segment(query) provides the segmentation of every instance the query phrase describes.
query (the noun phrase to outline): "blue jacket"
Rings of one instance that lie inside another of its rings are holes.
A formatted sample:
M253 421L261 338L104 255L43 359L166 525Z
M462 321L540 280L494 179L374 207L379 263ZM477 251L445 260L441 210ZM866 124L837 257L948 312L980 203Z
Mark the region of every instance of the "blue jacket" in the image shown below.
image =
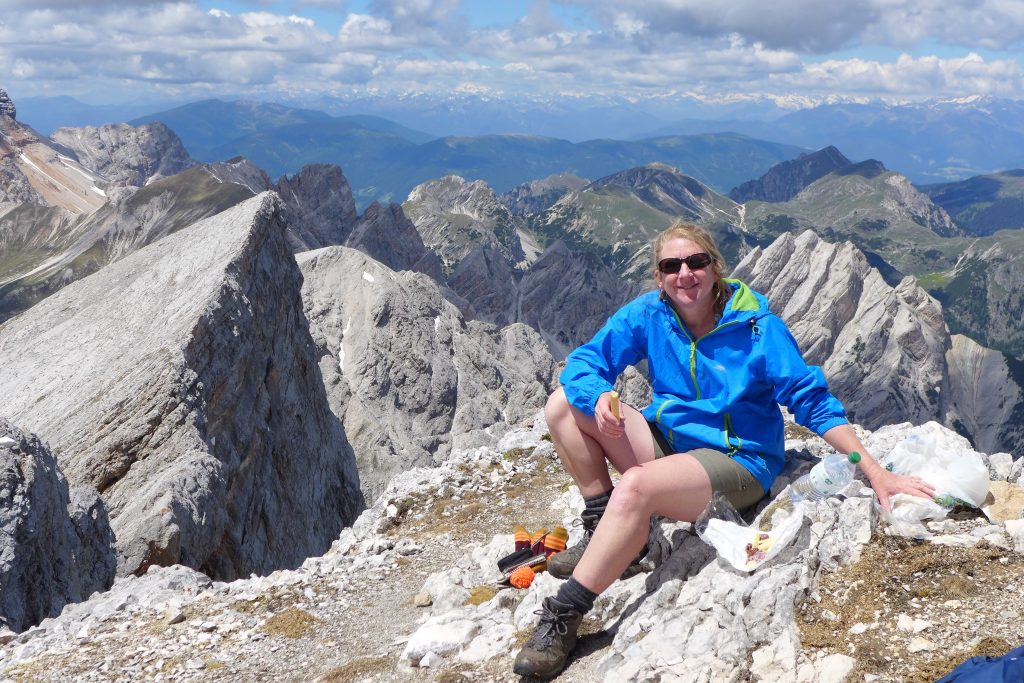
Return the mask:
M766 492L785 464L784 425L779 403L788 407L798 422L820 435L835 426L848 423L841 403L829 392L822 369L806 364L794 338L781 320L769 311L766 298L738 280L727 280L734 291L715 329L694 341L672 305L655 291L644 294L617 311L589 342L572 351L560 378L570 404L592 416L599 395L608 390L625 367L647 358L654 401L642 411L647 421L656 423L675 452L682 452L703 447L727 452L753 474Z

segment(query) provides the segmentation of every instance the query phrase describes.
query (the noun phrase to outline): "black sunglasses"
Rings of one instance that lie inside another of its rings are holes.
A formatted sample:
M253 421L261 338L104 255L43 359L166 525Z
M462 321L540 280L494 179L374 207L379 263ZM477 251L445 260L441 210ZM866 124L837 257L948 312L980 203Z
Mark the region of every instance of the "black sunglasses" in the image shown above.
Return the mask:
M662 259L658 264L659 271L663 274L675 274L680 272L682 264L686 264L687 268L691 271L695 271L705 268L713 262L713 257L706 253L696 253L684 258L679 258L675 257Z

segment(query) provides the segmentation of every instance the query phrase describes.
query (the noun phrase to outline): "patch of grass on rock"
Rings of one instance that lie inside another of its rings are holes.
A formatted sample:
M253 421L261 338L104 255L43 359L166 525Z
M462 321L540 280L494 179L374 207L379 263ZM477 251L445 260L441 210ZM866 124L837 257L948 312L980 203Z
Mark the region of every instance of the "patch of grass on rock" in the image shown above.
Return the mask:
M386 657L362 657L350 661L341 666L329 671L319 679L323 683L345 683L352 681L365 679L380 673L391 671L394 667L394 661Z
M262 626L263 631L269 634L291 638L298 638L307 634L317 619L304 610L296 607L290 607L282 612L272 615Z

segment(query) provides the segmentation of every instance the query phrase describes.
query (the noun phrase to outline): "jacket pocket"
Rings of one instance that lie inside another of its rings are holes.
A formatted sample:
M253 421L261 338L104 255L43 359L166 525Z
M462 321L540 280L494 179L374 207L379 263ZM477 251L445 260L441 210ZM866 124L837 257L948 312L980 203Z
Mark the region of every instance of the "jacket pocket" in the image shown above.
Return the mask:
M724 413L724 419L723 434L726 450L726 454L731 457L735 455L743 446L743 441L734 431L732 425L730 413Z
M662 411L671 403L676 402L672 399L665 399L661 404L658 409L655 416L655 422L661 425L661 419ZM667 432L667 440L670 447L674 449L674 432L669 425Z

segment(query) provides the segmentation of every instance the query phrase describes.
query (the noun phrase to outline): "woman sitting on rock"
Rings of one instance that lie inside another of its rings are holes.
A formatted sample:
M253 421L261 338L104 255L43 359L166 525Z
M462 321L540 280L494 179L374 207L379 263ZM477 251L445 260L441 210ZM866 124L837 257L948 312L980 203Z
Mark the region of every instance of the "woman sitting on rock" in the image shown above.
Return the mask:
M657 515L692 523L718 490L739 510L751 507L764 496L784 465L784 426L779 404L786 405L801 424L822 436L837 452L861 452L860 466L884 508L892 495L900 492L930 497L934 490L920 479L895 475L882 468L867 452L848 423L841 403L829 392L822 369L807 365L786 325L768 310L767 300L741 282L723 278L725 264L709 233L698 227L678 222L658 236L653 246L657 290L642 295L616 312L592 340L572 352L560 377L562 385L547 401L546 417L558 455L584 497L584 535L576 545L550 558L548 572L566 581L555 595L544 600L537 629L515 660L514 671L519 675L550 677L560 672L576 642L578 626L598 595L624 573L647 542L650 517ZM641 411L622 403L619 418L612 412L610 392L620 372L647 358L654 401ZM613 491L608 462L623 475Z

